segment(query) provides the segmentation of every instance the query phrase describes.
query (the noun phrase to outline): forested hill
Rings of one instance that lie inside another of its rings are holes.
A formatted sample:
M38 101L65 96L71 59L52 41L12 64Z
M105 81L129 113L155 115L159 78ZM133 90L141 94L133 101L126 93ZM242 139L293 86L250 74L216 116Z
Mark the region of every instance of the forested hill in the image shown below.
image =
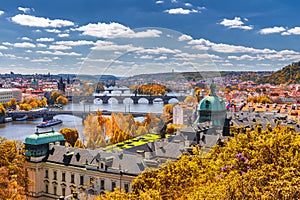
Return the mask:
M291 84L300 83L300 62L295 62L290 65L286 66L280 70L279 70L268 76L266 76L262 77L259 81L261 83L266 83L275 84L277 85L285 83L287 84Z

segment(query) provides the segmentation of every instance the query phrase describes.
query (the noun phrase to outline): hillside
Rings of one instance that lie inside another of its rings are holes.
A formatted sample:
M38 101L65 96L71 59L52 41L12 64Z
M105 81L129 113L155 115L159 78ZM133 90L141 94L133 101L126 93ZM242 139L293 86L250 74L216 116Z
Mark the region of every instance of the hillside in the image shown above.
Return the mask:
M260 83L266 83L275 84L277 85L285 83L288 84L293 84L300 83L300 62L295 62L297 63L293 63L290 65L286 66L280 70L279 70L272 74L268 76L263 77L257 81Z

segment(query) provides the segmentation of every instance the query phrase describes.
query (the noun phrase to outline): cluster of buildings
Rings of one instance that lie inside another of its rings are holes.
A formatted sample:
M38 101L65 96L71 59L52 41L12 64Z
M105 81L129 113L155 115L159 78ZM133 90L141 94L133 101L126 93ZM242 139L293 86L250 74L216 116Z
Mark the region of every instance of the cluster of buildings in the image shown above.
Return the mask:
M21 99L32 98L40 99L53 91L59 90L65 93L67 96L72 94L72 92L81 90L83 86L80 81L76 77L71 79L68 75L64 80L62 77L55 75L23 75L11 73L12 74L0 75L0 103L9 101L12 98L16 98L18 102L23 100Z

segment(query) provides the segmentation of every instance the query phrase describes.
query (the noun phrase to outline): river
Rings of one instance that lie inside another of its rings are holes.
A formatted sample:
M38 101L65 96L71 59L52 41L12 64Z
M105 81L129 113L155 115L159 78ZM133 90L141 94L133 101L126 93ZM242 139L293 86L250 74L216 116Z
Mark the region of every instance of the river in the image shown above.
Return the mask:
M117 104L111 103L113 104L69 104L63 107L62 110L85 111L89 111L106 110L114 112L139 112L158 113L162 113L163 104L155 104L151 105L147 104ZM11 140L20 140L24 141L27 136L32 134L36 132L36 126L43 120L40 118L36 118L38 119L23 121L15 121L3 124L0 124L0 136L5 137ZM82 121L82 119L74 116L68 115L59 115L54 117L61 119L64 123L54 126L53 127L54 131L58 131L62 128L76 128L80 134L81 139L84 128ZM39 131L43 131L52 130L52 127L39 129Z

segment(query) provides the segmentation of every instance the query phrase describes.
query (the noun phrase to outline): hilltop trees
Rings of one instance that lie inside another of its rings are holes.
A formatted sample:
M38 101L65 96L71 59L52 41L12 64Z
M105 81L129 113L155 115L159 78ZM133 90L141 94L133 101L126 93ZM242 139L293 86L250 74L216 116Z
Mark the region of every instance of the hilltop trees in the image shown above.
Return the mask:
M178 161L165 164L159 169L150 169L146 170L133 181L131 194L123 193L124 199L226 199L300 199L299 187L300 183L300 158L299 154L300 140L300 135L296 133L294 128L288 127L282 127L278 125L273 129L269 127L265 130L258 124L255 131L248 130L244 133L242 128L238 129L233 127L235 138L228 138L223 147L217 145L208 153L204 153L198 148L194 148L193 155L182 155ZM110 194L106 194L100 198L105 199L109 196L122 196L119 191Z
M168 93L168 91L166 87L162 85L158 84L156 84L150 83L152 84L147 84L140 86L137 90L138 94L153 95L164 95Z

